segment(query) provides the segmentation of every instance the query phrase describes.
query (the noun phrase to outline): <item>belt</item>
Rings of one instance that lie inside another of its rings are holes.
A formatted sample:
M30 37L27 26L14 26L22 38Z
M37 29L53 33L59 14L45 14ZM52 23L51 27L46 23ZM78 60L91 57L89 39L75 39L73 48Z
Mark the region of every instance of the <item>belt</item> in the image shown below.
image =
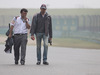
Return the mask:
M16 35L26 35L27 33L23 34L13 34Z

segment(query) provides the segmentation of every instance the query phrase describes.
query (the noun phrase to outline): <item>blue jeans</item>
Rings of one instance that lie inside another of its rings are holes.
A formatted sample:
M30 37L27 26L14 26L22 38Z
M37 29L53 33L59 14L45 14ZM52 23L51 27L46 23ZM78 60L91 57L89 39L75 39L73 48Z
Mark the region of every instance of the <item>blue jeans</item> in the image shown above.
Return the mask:
M48 47L48 36L45 36L45 33L36 33L36 37L37 45L37 61L40 61L41 63L41 42L43 38L44 49L43 54L43 62L47 61L47 57Z

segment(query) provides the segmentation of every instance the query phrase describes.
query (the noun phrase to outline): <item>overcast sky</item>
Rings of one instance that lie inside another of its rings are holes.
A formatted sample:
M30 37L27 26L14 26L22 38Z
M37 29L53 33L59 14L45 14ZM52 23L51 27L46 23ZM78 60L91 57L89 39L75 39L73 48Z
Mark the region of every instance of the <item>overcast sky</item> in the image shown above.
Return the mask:
M0 0L0 8L40 8L41 3L42 4L46 4L48 7L49 8L100 8L100 0Z

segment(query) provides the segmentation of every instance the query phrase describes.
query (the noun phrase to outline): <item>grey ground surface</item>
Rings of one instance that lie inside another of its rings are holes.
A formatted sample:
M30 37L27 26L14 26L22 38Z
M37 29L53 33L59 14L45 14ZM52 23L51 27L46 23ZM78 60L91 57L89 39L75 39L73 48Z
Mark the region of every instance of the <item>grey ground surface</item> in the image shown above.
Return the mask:
M27 52L26 61L26 65L24 66L19 65L21 64L17 65L14 65L14 62L13 57L14 59L13 53L11 54L7 54L3 51L4 49L4 45L0 45L0 75L100 75L100 50L90 49L91 50L87 49L70 48L54 47L49 47L48 62L51 64L48 66L46 66L42 64L39 66L36 65L36 47L34 46L27 46ZM43 48L42 49L43 51Z

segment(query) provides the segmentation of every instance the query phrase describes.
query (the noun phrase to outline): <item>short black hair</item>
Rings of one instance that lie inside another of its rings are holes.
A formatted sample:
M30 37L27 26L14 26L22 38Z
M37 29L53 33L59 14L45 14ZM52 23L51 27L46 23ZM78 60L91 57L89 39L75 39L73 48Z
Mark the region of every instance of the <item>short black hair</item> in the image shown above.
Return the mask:
M22 8L20 12L21 14L24 10L24 12L28 12L28 10L24 8Z

